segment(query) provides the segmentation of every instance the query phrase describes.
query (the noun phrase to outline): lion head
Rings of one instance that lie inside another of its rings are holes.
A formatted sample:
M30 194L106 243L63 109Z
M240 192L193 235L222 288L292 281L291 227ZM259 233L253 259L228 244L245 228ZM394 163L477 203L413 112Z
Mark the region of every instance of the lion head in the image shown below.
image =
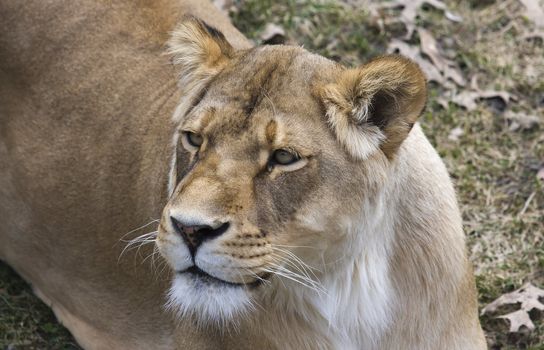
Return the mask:
M397 151L424 107L426 96L425 79L419 68L408 59L398 56L382 56L358 68L350 69L296 46L265 46L236 51L220 32L193 18L187 18L177 27L169 43L174 63L180 67L180 86L185 95L174 116L177 129L175 140L176 150L170 180L170 197L162 213L157 244L161 253L175 273L170 293L171 305L184 314L194 314L205 322L235 319L241 314L251 312L253 304L291 293L297 288L320 293L322 287L318 281L335 272L330 268L340 259L352 259L371 238L355 229L375 216L386 215L378 203Z

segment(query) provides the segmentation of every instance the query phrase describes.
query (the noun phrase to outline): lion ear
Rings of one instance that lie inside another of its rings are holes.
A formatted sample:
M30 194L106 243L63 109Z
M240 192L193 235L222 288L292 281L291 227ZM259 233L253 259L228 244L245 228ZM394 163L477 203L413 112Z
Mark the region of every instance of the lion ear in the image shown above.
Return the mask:
M326 85L320 89L321 98L325 106L328 121L339 140L353 157L357 159L364 159L377 150L381 149L388 158L392 158L400 145L406 137L422 111L426 101L426 83L425 76L417 65L408 59L397 55L388 55L376 59L356 69L346 69L341 71L337 77L336 82Z
M173 63L178 67L180 76L179 84L183 91L190 91L197 85L199 85L215 75L224 67L233 56L234 50L223 34L216 29L208 25L201 20L194 17L189 16L184 18L180 24L174 30L168 44L168 51L172 56Z

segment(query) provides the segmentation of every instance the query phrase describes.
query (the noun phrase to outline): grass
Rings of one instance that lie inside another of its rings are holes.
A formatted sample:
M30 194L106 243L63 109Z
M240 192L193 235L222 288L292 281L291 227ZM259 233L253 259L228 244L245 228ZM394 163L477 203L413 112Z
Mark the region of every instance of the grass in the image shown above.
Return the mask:
M60 349L80 349L66 329L58 323L52 311L33 294L31 288L8 266L0 262L0 349L7 349L11 350L20 349L32 350L37 349L49 349L53 350Z
M268 23L278 24L287 30L289 43L303 46L326 57L348 65L360 62L361 58L368 58L378 55L383 52L387 43L387 36L381 34L377 28L361 26L366 19L366 14L361 11L347 11L340 3L308 0L292 0L282 1L264 0L262 1L239 1L237 11L231 12L231 17L236 26L247 36L258 42L258 37Z
M529 40L522 38L529 24L518 1L461 1L446 1L449 9L463 18L462 24L449 21L441 12L428 8L421 11L416 24L430 31L467 79L476 78L481 89L505 90L517 96L517 101L503 106L492 100L480 101L476 110L467 111L450 103L445 109L438 103L440 98L447 98L453 91L437 86L431 86L428 107L421 120L424 130L445 161L455 183L463 215L470 258L474 265L481 306L529 281L544 288L544 184L536 178L536 173L544 164L544 124L542 118L544 106L544 43L540 40ZM288 41L348 65L357 65L384 52L388 42L401 34L397 24L386 25L383 29L367 13L364 6L351 7L334 2L311 0L287 1L259 0L237 0L230 15L236 26L258 44L260 35L268 23L280 24L285 30ZM28 287L8 267L0 264L0 349L12 344L25 349L65 349L74 347L72 338L55 320L49 309L35 298ZM517 349L544 350L544 326L543 313L533 312L531 316L537 328L532 332L509 334L507 322L492 315L483 316L481 320L491 349ZM511 111L541 116L541 124L533 129L512 131L507 115ZM455 141L448 137L453 128L462 128L463 134ZM417 45L417 34L410 42ZM505 308L500 314L511 311Z

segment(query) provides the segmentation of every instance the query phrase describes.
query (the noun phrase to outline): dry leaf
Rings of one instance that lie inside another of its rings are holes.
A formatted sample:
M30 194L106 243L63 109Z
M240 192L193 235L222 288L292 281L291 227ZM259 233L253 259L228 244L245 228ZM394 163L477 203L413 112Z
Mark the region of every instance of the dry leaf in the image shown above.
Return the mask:
M541 167L538 171L536 176L538 180L543 181L544 183L544 167Z
M410 45L403 41L396 39L391 40L387 50L390 53L398 53L408 57L417 62L425 73L429 81L433 81L449 89L455 86L447 81L450 79L460 86L464 86L466 83L460 72L454 66L453 62L443 57L439 52L437 48L436 41L428 31L421 29L417 31L420 33L421 48ZM423 57L422 53L428 56L430 60Z
M505 91L499 90L478 90L479 96L479 98L484 99L488 99L498 97L500 98L507 104L512 101L516 101L517 99L516 97L509 93Z
M528 313L523 310L519 310L499 317L497 318L506 319L510 320L510 325L509 332L512 333L518 332L522 326L526 327L531 331L535 329L535 327L528 314Z
M263 44L282 44L286 42L285 30L280 26L272 23L268 23L260 36Z
M463 87L466 83L460 72L455 68L455 64L454 62L443 57L438 50L438 46L436 41L429 31L419 28L418 32L420 39L421 52L428 56L432 62L444 76L446 79L449 78L459 85Z
M436 101L442 108L447 110L449 107L449 102L443 97L441 96L437 98Z
M520 310L504 315L498 316L498 318L508 319L510 322L510 332L518 332L523 325L532 331L535 327L529 316L529 312L534 309L544 311L544 305L539 300L539 298L544 298L544 290L538 288L529 283L528 283L519 289L513 292L505 294L486 306L482 311L482 315L488 313L497 311L501 306L520 303L521 307Z
M449 11L445 11L445 14L446 18L453 22L461 23L463 20L464 19L460 16Z
M436 40L432 36L429 31L419 28L418 32L420 39L421 51L428 56L436 67L442 72L448 64L447 60L441 56L438 50Z
M388 46L388 52L397 52L410 58L418 63L426 74L429 81L433 81L449 89L455 86L448 81L450 79L458 85L463 86L466 84L465 79L457 68L454 62L444 57L440 52L436 41L430 32L424 29L420 28L418 32L420 39L420 48L413 47L401 40L393 39ZM400 21L405 24L407 31L406 38L410 38L416 28L415 23L418 10L424 3L442 11L453 20L460 19L448 12L445 4L438 0L394 0L392 1L384 2L371 6L371 12L377 12L376 9L395 8L403 8L400 17ZM428 61L423 55L426 55L429 59Z
M471 111L477 108L477 101L484 99L498 98L502 99L505 105L517 99L509 93L505 91L487 90L483 90L472 91L466 90L452 97L451 101L459 106L463 107L469 111Z
M535 26L539 28L544 29L544 11L540 5L538 0L519 0L525 6L526 10L525 15L530 21L534 23Z
M403 55L417 62L422 69L426 75L429 81L434 81L444 86L449 87L447 81L441 74L439 70L429 61L422 57L419 48L411 46L404 42L396 39L393 39L388 46L387 52L392 53L398 53Z
M484 314L490 312L494 312L500 307L504 305L512 304L521 303L521 309L527 311L531 311L534 307L540 310L544 310L544 304L539 302L538 298L544 297L544 290L540 289L536 287L529 282L520 288L510 293L504 294L494 301L486 306L481 313Z
M468 90L460 93L454 96L451 100L454 103L462 107L463 107L469 111L471 111L477 108L477 105L475 101L478 99L478 93L474 91L468 91Z
M371 5L370 12L376 14L383 9L391 9L402 8L399 19L406 27L406 38L409 39L412 35L416 26L415 24L418 10L425 4L433 7L444 12L447 18L453 21L461 19L460 17L448 11L446 6L441 0L393 0Z
M544 31L534 31L523 35L522 39L523 38L524 40L531 39L540 38L540 40L544 41Z
M532 115L528 115L524 113L507 112L505 116L510 122L509 130L514 131L519 129L524 130L528 130L532 129L537 126L538 126L541 121L537 116Z
M462 136L464 134L464 130L460 127L454 127L450 132L448 136L448 139L452 141L458 141L461 135Z

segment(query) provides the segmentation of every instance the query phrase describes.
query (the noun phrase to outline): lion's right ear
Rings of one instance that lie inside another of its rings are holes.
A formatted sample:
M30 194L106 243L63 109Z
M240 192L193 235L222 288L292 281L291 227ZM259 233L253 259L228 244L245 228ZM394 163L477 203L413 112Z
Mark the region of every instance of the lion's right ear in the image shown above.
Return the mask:
M194 17L185 17L183 21L175 28L168 43L169 48L168 53L172 55L173 62L179 69L180 78L179 85L184 92L189 92L209 79L219 72L228 62L233 56L234 50L221 32L205 23L201 20Z
M359 68L342 70L337 76L335 82L322 87L319 91L326 110L328 121L338 139L355 159L363 160L379 149L389 158L393 158L396 152L423 110L427 97L425 76L417 64L406 58L394 54L377 58Z

